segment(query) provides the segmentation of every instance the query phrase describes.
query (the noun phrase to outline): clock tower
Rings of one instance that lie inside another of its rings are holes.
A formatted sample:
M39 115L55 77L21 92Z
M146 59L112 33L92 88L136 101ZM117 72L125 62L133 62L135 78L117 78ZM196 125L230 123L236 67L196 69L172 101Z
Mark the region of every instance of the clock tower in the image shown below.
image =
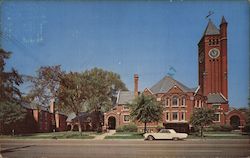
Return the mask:
M200 88L204 96L207 96L208 99L207 104L225 104L228 106L228 82L227 59L227 23L223 15L221 22L219 30L213 23L210 19L202 37L198 45L198 53L199 81ZM229 108L225 107L225 110Z

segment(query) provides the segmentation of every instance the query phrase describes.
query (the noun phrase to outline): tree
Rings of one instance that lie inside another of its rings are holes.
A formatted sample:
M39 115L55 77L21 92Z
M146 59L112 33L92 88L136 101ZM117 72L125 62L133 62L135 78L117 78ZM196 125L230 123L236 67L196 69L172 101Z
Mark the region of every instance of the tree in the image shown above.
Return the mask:
M21 93L18 88L19 85L23 82L21 77L15 69L13 67L12 70L10 72L6 72L4 67L6 63L5 64L5 60L10 58L11 53L9 52L7 52L2 49L0 49L0 93L0 102L7 102L5 101L15 102L19 101L21 98Z
M126 90L125 84L120 80L120 76L118 74L100 69L96 68L85 71L81 73L74 72L76 73L71 72L67 74L62 75L61 79L58 93L59 105L67 112L74 112L78 120L79 130L81 133L80 119L79 114L83 111L94 111L97 116L96 116L98 124L97 125L97 130L100 126L100 111L104 111L108 109L112 103L112 98L115 91L120 90Z
M21 93L18 88L19 85L23 82L21 77L18 73L14 68L9 72L5 72L5 60L10 58L11 54L10 52L6 52L5 50L1 49L0 50L0 125L0 130L3 134L4 126L13 124L14 123L23 118L26 114L24 109L20 106L21 100Z
M212 124L215 119L214 110L212 109L204 108L200 108L195 110L194 110L193 114L191 116L190 122L193 126L198 128L200 130L200 134L202 138L203 137L203 133L204 127L209 125Z
M246 119L247 117L245 128L244 126L244 131L249 132L250 132L250 97L248 97L248 108L246 112Z
M91 81L87 76L82 73L72 72L70 72L70 73L62 75L58 92L57 97L59 101L59 106L66 112L71 113L69 112L74 112L76 116L78 119L78 128L80 133L82 132L81 125L81 121L79 116L80 112L81 112L86 110L86 102L90 97L91 88L90 85Z
M0 124L1 122L0 132L3 133L5 129L4 127L7 126L12 126L17 122L25 118L26 114L26 110L20 106L21 105L13 102L0 102Z
M113 72L104 70L99 68L93 68L93 69L85 71L84 73L91 81L90 86L92 87L90 93L90 97L87 101L87 107L88 111L94 111L95 117L95 121L97 122L96 126L97 130L102 130L100 129L101 125L101 112L105 112L109 110L110 110L114 103L115 97L115 93L120 90L127 90L126 86L125 85L121 80L119 75Z
M122 90L127 90L126 86L125 85L121 80L119 75L113 72L104 70L99 68L93 68L93 69L85 71L84 73L91 81L91 87L92 87L91 91L90 98L88 101L88 106L89 110L93 110L98 111L99 109L103 112L110 110L110 108L113 104L114 96L117 91Z
M49 104L52 98L55 98L56 94L60 84L61 76L64 72L61 70L60 65L57 65L53 66L46 66L40 67L37 71L37 76L33 77L29 76L26 77L27 81L31 82L31 89L27 96L25 97L30 101L34 101L39 105L45 106Z
M133 119L138 121L144 123L144 131L146 134L147 128L147 123L156 122L157 122L161 119L162 115L162 107L156 100L153 96L147 96L143 94L141 94L133 100L131 104L128 104L129 108L130 106L131 111L130 115Z

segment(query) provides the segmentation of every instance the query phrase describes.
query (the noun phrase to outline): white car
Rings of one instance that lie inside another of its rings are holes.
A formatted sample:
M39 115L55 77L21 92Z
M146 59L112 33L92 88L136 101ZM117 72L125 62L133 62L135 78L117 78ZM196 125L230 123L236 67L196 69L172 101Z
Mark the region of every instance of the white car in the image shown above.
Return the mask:
M149 140L162 139L170 139L175 140L186 139L188 135L189 134L183 133L176 133L174 129L162 129L157 133L145 133L144 136L145 140Z

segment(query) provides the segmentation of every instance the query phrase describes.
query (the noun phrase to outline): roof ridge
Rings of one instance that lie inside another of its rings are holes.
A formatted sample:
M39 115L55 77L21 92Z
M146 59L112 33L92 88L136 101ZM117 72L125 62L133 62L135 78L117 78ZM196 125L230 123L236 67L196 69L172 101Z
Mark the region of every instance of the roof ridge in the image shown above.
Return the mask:
M150 88L150 90L154 93L160 93L169 91L173 86L177 86L178 87L182 90L184 91L188 91L192 90L190 88L186 86L182 83L173 78L174 77L168 76L164 76L164 77Z

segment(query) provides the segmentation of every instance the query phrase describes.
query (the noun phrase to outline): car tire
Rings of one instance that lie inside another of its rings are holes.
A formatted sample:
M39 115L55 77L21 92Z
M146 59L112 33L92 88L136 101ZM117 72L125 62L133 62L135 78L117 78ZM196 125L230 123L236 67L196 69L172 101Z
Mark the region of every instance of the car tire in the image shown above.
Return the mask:
M174 137L173 139L174 141L178 141L180 139L178 137Z
M148 138L146 139L151 141L155 139L152 135L150 135L147 137Z

